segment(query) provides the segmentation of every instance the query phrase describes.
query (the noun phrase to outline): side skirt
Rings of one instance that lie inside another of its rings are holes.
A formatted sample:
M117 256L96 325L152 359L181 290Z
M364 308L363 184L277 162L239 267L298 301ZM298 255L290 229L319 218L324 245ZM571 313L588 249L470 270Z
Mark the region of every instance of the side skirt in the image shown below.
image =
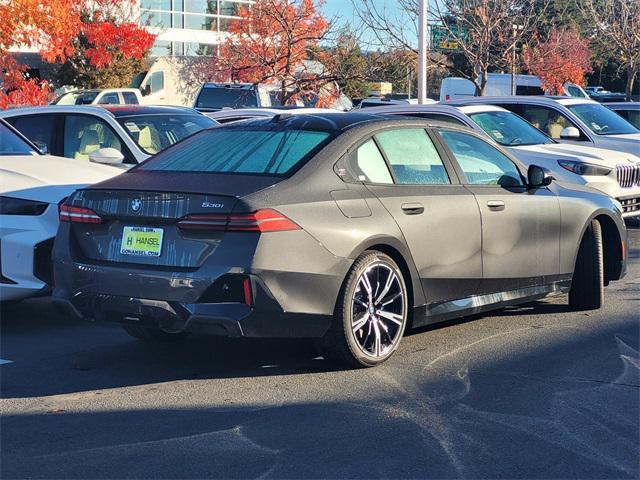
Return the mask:
M548 284L529 287L491 294L472 296L466 298L415 307L412 327L420 327L452 319L503 308L507 306L516 305L551 296L569 292L572 280L563 280Z

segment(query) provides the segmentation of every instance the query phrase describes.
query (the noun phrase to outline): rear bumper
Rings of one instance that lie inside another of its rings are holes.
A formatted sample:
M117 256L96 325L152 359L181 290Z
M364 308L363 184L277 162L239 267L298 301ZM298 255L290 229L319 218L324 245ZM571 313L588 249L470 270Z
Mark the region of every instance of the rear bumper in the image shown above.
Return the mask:
M54 290L53 301L57 308L75 317L95 321L103 321L124 324L136 324L159 328L172 332L191 332L230 337L271 338L314 338L323 336L330 326L332 319L331 315L295 313L284 312L259 279L253 278L255 304L251 307L243 303L186 303L93 293L80 293L69 299Z
M54 248L54 262L55 284L53 296L58 305L77 316L98 321L143 323L172 331L193 331L225 336L288 338L322 337L330 326L338 293L353 260L333 256L324 247L303 231L281 232L260 237L257 247L250 249L240 246L235 249L230 237L225 253L219 250L198 269L100 262L74 257L68 236L68 225L62 224ZM236 288L238 279L250 279L250 301Z

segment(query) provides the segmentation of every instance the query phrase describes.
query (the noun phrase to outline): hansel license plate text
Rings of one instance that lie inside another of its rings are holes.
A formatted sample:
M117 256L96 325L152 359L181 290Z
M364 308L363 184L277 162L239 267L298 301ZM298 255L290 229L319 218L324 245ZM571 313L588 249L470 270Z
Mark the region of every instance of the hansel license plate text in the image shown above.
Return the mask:
M128 255L156 257L161 256L163 233L163 229L158 228L124 226L121 247L121 254Z

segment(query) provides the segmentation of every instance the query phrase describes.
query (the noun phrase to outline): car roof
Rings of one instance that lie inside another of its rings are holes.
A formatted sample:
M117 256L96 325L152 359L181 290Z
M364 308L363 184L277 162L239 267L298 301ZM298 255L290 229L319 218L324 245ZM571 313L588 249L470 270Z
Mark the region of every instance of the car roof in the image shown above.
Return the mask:
M598 103L593 100L582 98L567 96L556 96L534 95L530 96L524 95L516 96L494 96L468 97L461 99L447 100L444 104L456 106L476 104L486 104L491 105L495 103L521 103L545 105L552 105L572 103Z
M105 105L98 107L106 110L116 117L142 115L165 114L190 114L203 115L193 108L180 106L161 106L139 105L128 105Z
M606 106L612 109L625 110L640 110L640 102L610 102L603 104Z
M51 113L82 113L89 114L105 118L140 115L188 113L202 115L194 109L187 107L132 105L106 105L102 106L90 105L45 105L47 106L27 107L0 111L0 117L10 117L22 115L33 115Z
M378 114L391 113L396 114L405 112L408 114L424 112L425 113L449 113L454 115L462 113L464 114L482 111L502 112L506 111L504 108L493 105L483 104L471 107L467 107L464 105L451 105L449 101L445 103L429 103L418 105L387 105L380 107L375 107L367 108L365 112Z
M331 132L342 132L360 125L377 123L405 125L420 123L427 127L443 127L472 132L472 130L464 127L454 127L449 123L416 118L400 118L396 115L388 115L365 112L353 111L351 112L322 113L298 115L286 113L282 113L272 118L265 118L251 119L236 123L227 123L217 128L247 129L253 127L279 127L283 130L291 129L312 130Z

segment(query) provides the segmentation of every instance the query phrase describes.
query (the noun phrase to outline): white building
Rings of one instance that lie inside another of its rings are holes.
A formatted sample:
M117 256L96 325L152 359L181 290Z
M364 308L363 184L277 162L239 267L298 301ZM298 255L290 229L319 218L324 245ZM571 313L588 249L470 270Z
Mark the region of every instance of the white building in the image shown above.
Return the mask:
M237 15L240 8L245 7L254 2L250 0L139 0L138 18L140 23L158 36L151 52L151 56L177 56L216 55L217 47L224 39L231 23L239 20Z

